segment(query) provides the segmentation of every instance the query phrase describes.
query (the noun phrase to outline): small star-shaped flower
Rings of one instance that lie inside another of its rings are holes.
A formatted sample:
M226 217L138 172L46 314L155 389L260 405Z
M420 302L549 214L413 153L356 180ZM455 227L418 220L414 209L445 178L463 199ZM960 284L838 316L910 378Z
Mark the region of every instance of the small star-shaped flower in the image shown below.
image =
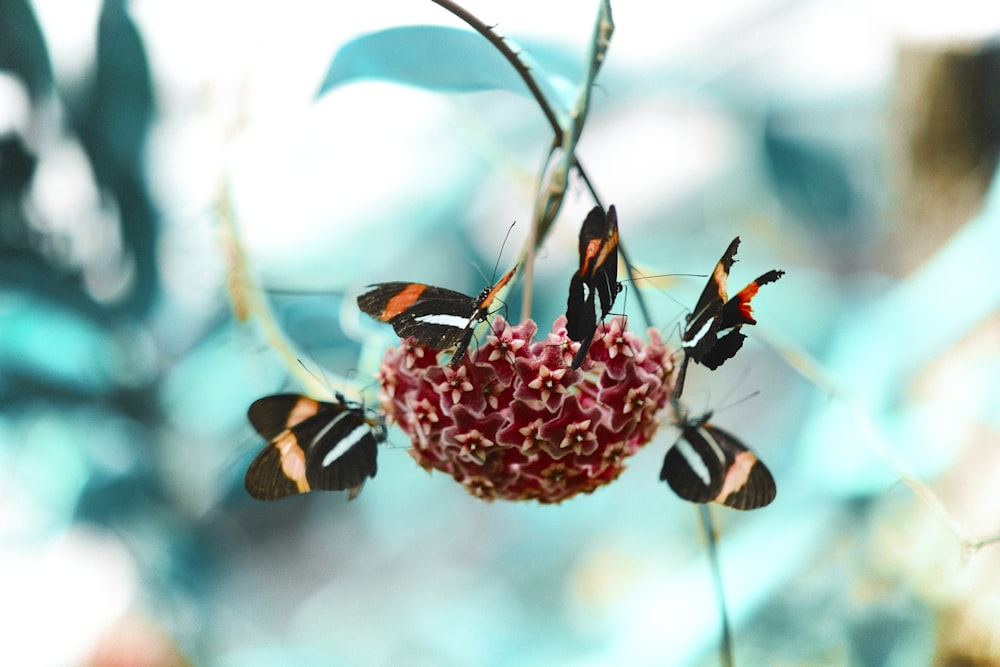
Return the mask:
M513 360L517 353L527 344L527 340L515 337L513 332L509 325L505 323L504 328L499 334L488 336L488 343L494 346L487 360L491 362L504 358Z
M623 413L629 413L634 410L641 411L649 401L647 395L649 388L648 382L636 387L630 388L627 393Z
M543 402L548 402L549 399L553 392L558 393L565 393L565 388L559 383L568 370L567 368L551 369L543 364L538 370L538 375L528 383L528 387L539 392L540 397Z
M479 476L465 478L462 483L471 494L476 497L487 500L492 500L496 497L495 486L491 480L485 477Z
M405 344L406 353L404 361L405 368L412 369L417 365L418 361L422 360L425 355L427 349L425 346L416 344L412 342L409 339Z
M486 462L487 449L493 445L494 443L477 430L474 429L465 433L455 435L455 440L461 445L461 453L473 458L481 463Z
M412 406L412 411L414 419L418 422L426 423L430 425L438 423L440 418L436 405L424 398Z
M587 419L579 422L567 425L564 437L559 446L562 449L571 448L577 455L581 455L586 449L593 450L596 446L597 435L590 428L591 420Z
M552 489L561 486L568 476L568 471L566 465L560 462L554 462L549 466L541 471L540 475L542 479L542 484L548 489Z
M383 393L390 399L394 398L398 383L397 372L389 368L384 368L376 373L375 377L379 382L382 388Z
M602 460L605 466L616 466L621 462L625 455L625 450L621 447L614 446L606 448L602 455Z
M620 328L615 327L608 330L603 339L608 352L609 359L614 359L620 354L625 357L634 357L635 353L624 337Z
M445 381L441 383L437 386L437 391L442 394L446 393L450 388L452 401L455 404L461 403L462 394L472 391L474 387L467 377L467 366L463 365L455 369L448 367L444 367L444 371Z
M518 429L518 432L524 436L524 440L520 450L526 452L537 446L539 443L543 442L539 435L539 430L545 421L541 418L537 418L525 426Z

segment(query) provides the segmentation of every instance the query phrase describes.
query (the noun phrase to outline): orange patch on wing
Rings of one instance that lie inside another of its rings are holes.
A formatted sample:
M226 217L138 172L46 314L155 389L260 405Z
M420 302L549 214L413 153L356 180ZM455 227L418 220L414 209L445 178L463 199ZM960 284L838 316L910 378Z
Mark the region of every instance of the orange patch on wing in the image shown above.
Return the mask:
M580 273L583 275L590 275L608 260L609 256L617 250L618 244L618 233L616 228L609 237L598 239L593 239L589 241L587 246L583 264Z
M726 285L728 278L728 274L722 262L718 262L713 272L713 282L717 285L720 298L724 302L728 301Z
M580 274L587 275L592 272L592 265L599 264L599 255L605 239L601 238L596 238L588 241L585 251L581 258L581 265Z
M597 257L597 261L596 262L598 266L602 265L607 261L611 254L617 251L618 243L618 234L616 230L606 241Z
M296 483L299 493L304 493L311 490L305 474L306 467L305 455L294 434L290 431L286 431L273 440L273 445L279 450L281 461L282 472L289 479Z
M425 290L427 285L416 283L412 283L404 289L387 301L386 305L382 313L377 318L382 321L387 321L397 316L411 306L421 295Z
M753 468L756 464L758 460L756 456L749 452L740 452L736 457L734 462L727 472L721 491L716 498L716 502L724 503L729 496L741 490L748 482Z
M736 299L738 300L740 313L746 319L748 324L757 324L752 315L751 299L756 295L759 290L759 285L756 281L751 283L738 293Z
M286 427L291 427L296 425L315 415L318 411L320 406L318 402L302 395L295 404L286 419L285 424Z

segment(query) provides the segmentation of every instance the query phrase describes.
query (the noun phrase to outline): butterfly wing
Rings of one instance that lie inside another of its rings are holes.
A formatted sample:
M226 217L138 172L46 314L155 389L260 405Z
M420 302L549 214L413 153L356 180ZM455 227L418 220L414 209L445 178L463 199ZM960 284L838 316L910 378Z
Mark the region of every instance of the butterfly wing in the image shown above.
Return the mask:
M731 434L711 425L706 425L701 428L716 440L726 454L726 472L721 489L715 501L737 510L749 510L763 507L771 503L776 495L776 487L774 479L767 467L758 459L756 455Z
M701 295L693 312L686 318L687 326L682 337L682 346L686 351L688 357L701 364L704 356L716 342L716 335L722 324L720 318L724 306L728 300L727 291L727 283L730 270L734 262L740 241L738 236L730 244L722 257L717 263Z
M596 322L593 299L593 290L589 291L589 300L588 292L584 279L579 273L575 273L571 279L566 313L567 321L567 336L572 340L581 342L592 337L596 327Z
M516 265L493 286L485 289L475 298L444 288L417 283L392 282L372 285L370 290L357 298L361 310L378 320L390 323L400 338L413 338L419 343L439 351L458 346L448 366L454 366L463 358L472 336L475 325L488 317L490 308L499 292L511 281L517 269Z
M310 489L305 478L304 454L300 451L293 454L288 453L287 447L272 441L254 459L248 468L245 478L245 488L250 495L259 500L275 500L301 493L307 493ZM295 460L289 459L295 455Z
M667 451L659 478L666 482L677 495L686 500L697 503L707 503L716 498L720 491L725 468L725 455L712 441L701 436L698 428L685 427L681 438Z
M682 498L696 503L716 502L735 509L748 510L765 506L772 502L776 494L776 485L770 472L754 453L732 435L714 426L697 422L684 426L680 440L667 452L660 476Z
M740 244L740 238L736 237L731 242L723 255L717 263L702 293L692 314L686 319L690 322L705 318L705 313L716 313L728 301L727 288L728 277Z
M598 254L593 260L592 284L593 290L597 292L601 305L601 311L599 319L603 320L611 310L616 297L621 289L621 284L617 280L618 256L618 226L615 205L610 205L605 220L605 238Z
M753 318L750 302L761 286L778 280L785 272L773 270L754 280L725 304L720 314L716 319L717 325L701 348L699 362L708 368L714 370L736 354L741 348L746 336L739 329L744 325L754 325L757 321Z
M737 327L744 324L752 325L757 323L752 314L751 300L758 292L761 286L775 282L784 275L784 271L778 270L771 270L751 282L724 305L721 317L721 329L726 329L732 327Z
M710 370L715 370L726 361L734 356L741 348L746 337L747 336L739 331L739 326L724 332L717 332L711 346L707 346L700 357L700 363Z
M313 490L342 490L354 488L376 473L376 451L379 438L384 437L382 429L374 430L362 407L345 402L330 403L295 394L282 394L259 399L250 406L248 417L254 428L269 441L249 466L245 479L245 486L250 495L261 500L273 500Z
M594 207L585 219L580 231L579 242L580 267L571 280L566 312L567 324L567 335L570 339L581 343L572 363L572 368L578 368L585 357L598 324L607 316L621 287L617 280L618 248L618 229L616 209L612 204L606 214L601 207Z
M593 290L591 291L583 309L587 316L578 322L579 327L576 331L581 337L578 349L571 363L571 368L575 370L581 366L591 344L598 325L598 321L594 319L594 302L595 298ZM569 335L569 327L567 327L568 335ZM571 335L569 337L573 339Z
M472 337L475 324L481 321L486 321L490 313L490 308L496 299L498 294L512 279L519 265L515 264L499 281L491 287L484 289L475 301L475 311L469 322L467 327L456 343L456 349L447 366L454 367L461 361L465 354Z
M332 415L308 441L306 460L306 477L312 489L337 491L352 489L361 485L368 478L377 474L377 439L361 408L349 408Z
M457 344L471 327L479 310L478 300L453 290L416 283L391 282L372 285L372 289L358 297L358 303L361 310L376 319L391 324L396 334L401 338L414 338L419 343L437 350L446 349Z

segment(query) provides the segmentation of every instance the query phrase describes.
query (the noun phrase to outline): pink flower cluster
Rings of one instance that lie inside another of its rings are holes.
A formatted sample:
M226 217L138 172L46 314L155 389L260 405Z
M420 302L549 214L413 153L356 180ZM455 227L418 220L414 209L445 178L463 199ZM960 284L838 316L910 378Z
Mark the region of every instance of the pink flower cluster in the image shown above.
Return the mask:
M538 326L530 320L513 327L498 316L492 323L493 334L453 369L440 364L435 351L408 341L385 354L380 374L382 407L412 440L411 456L428 471L435 469L448 473L474 495L483 499L533 500L555 504L582 492L588 493L616 478L625 468L625 459L651 440L659 425L658 414L672 393L672 357L656 330L650 330L648 345L624 328L624 319L615 318L600 326L583 366L577 371L569 367L578 344L566 338L565 317L558 318L545 341L532 342Z

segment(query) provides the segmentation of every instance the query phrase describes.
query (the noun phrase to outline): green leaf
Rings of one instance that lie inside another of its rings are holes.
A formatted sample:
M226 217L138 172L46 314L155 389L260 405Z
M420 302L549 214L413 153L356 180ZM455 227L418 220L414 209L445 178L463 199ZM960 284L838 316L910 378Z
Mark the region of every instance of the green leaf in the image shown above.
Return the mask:
M141 317L151 306L158 289L156 247L159 230L157 215L148 193L145 178L145 142L154 112L153 86L147 57L141 34L127 11L125 0L105 0L98 23L97 57L92 86L85 91L77 121L80 137L99 183L112 193L120 214L122 241L134 264L135 272L127 297L116 304L119 309Z
M523 95L530 95L529 90L515 69L486 38L469 30L440 26L400 26L360 36L341 47L335 55L319 91L319 96L350 82L365 80L382 80L442 92L472 92L488 90L506 90ZM559 91L562 87L560 78L553 77L535 63L526 61L546 97L554 108L564 108Z
M3 0L0 4L0 70L8 70L13 72L23 80L32 98L37 99L49 91L52 85L52 74L51 65L41 31L30 6L25 0Z
M109 174L107 170L120 170L131 172L141 167L143 159L143 148L153 112L152 84L147 57L141 36L121 0L107 0L102 10L98 26L97 59L94 86L94 97L90 120L97 133L88 147L93 158L99 152L101 159L96 163L101 180L117 178L116 174Z

